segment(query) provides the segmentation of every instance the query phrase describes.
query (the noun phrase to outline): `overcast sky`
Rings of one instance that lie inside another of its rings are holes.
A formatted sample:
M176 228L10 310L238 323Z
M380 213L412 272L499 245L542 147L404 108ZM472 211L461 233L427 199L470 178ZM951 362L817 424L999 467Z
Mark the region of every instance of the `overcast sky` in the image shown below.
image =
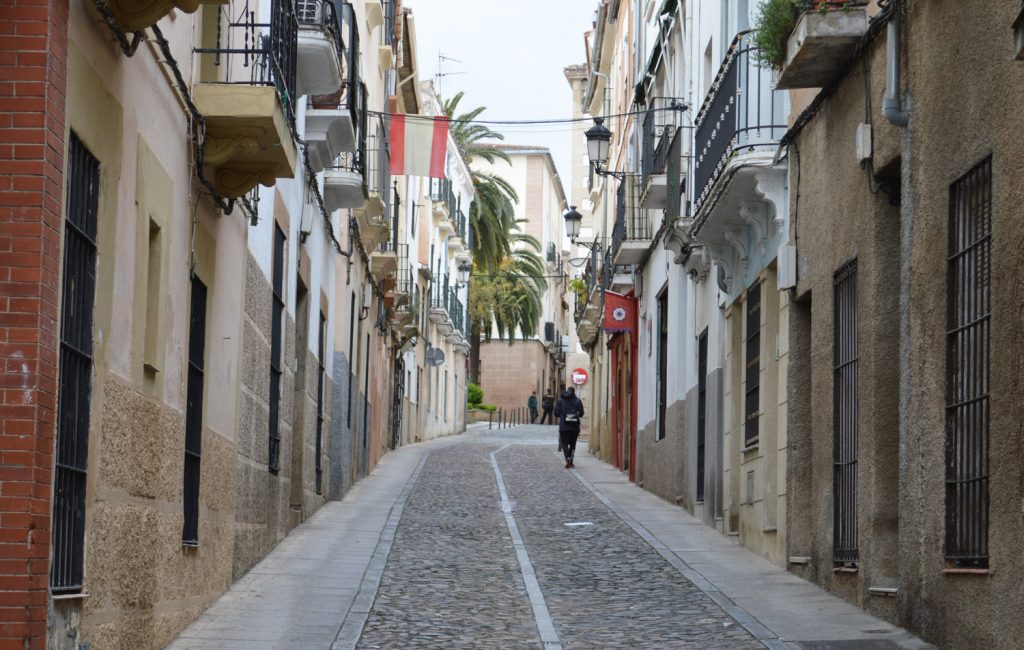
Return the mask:
M481 119L515 120L571 117L571 93L563 72L565 66L585 62L584 33L591 25L598 0L406 0L405 5L412 9L416 22L418 67L421 80L431 78L438 73L438 52L462 62L443 61L443 73L462 73L440 78L442 97L448 97L461 90L466 92L459 109L487 106ZM492 127L505 133L505 143L547 146L551 150L563 182L568 176L572 125L563 124L554 126Z

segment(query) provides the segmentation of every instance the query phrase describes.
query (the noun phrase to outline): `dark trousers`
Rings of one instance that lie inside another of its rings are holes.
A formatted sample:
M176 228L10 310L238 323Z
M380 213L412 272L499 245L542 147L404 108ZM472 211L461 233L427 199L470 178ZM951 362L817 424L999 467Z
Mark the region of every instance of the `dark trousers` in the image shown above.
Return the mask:
M552 409L548 408L544 408L543 415L541 419L540 424L555 424Z
M578 432L566 431L560 431L559 433L561 446L565 459L568 460L574 456L576 445L579 434Z
M538 414L538 410L535 408L530 408L529 410L530 412L531 424L535 422L536 422Z

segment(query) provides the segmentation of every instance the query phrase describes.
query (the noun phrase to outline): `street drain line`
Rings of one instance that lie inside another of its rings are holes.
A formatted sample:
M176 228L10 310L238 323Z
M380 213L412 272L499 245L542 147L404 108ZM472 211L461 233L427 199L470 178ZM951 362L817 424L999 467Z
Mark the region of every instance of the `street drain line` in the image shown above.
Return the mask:
M510 443L490 453L490 460L495 476L500 495L501 508L511 537L540 636L546 650L562 650L553 622L523 540L512 512L512 508L499 466L495 455L512 445Z
M362 634L382 579L385 566L407 501L432 451L427 451L422 457L393 505L368 566L364 574L357 593L331 646L331 650L354 650Z
M748 612L723 593L705 577L686 563L620 506L605 495L579 472L573 472L574 476L599 500L645 541L685 578L706 595L758 641L770 650L788 650L790 646Z

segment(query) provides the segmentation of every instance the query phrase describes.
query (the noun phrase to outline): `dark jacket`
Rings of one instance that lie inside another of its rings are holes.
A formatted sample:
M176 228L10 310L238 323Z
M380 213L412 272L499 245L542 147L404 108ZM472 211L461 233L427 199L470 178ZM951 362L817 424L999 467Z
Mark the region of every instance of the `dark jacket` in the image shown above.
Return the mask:
M582 401L577 397L566 390L561 396L555 406L554 414L560 418L559 423L559 432L566 432L579 433L580 429L580 422L584 414L584 409Z
M549 411L554 408L555 400L552 395L545 395L542 400L542 406L545 411Z

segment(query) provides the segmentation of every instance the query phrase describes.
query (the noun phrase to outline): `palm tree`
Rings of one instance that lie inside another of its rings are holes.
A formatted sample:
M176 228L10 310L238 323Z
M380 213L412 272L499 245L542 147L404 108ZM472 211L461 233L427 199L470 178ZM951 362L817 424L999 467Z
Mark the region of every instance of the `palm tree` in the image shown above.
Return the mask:
M497 160L512 161L507 153L481 141L486 140L505 140L503 135L475 121L486 108L482 106L457 116L458 106L465 94L460 92L442 104L442 111L453 120L449 129L470 169L476 195L470 207L469 222L472 238L475 279L470 286L469 302L470 330L469 380L479 383L479 370L481 333L488 338L495 327L500 337L514 344L517 332L526 335L537 331L542 313L542 299L547 286L540 242L521 231L515 217L514 209L518 196L511 184L499 175L473 169L473 160L479 158L492 164Z

